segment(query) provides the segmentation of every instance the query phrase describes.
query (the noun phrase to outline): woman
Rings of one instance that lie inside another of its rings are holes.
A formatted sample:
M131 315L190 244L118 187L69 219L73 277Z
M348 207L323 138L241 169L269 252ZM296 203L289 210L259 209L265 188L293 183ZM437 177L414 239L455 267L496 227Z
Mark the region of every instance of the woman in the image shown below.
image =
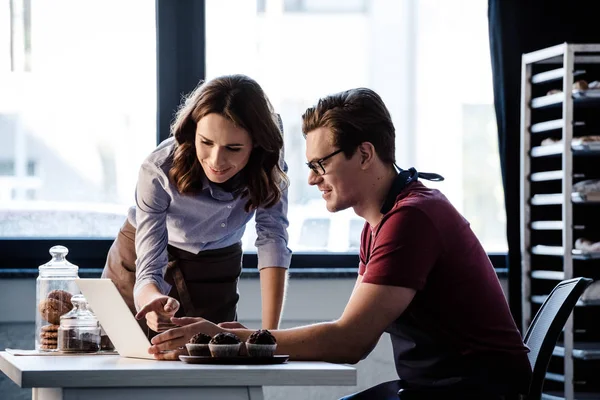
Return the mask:
M176 316L200 316L214 322L235 321L238 297L237 282L241 272L241 239L248 221L256 214L257 247L262 297L262 328L274 329L278 327L284 297L286 273L292 253L287 247L287 178L284 172L282 133L278 127L279 121L261 87L250 78L241 74L217 78L200 85L189 95L180 109L171 128L172 137L162 142L141 165L136 190L136 206L131 208L126 221L110 249L102 276L112 280L131 309L138 319L145 318L146 326L156 333L173 327L170 317Z

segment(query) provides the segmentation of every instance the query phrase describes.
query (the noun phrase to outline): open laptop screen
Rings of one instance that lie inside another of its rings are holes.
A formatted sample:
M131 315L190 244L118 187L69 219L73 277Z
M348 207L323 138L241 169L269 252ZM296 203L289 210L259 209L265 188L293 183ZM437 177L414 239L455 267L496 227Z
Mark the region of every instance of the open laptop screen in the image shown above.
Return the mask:
M99 321L102 327L109 337L117 352L124 357L154 359L153 355L148 354L148 350L151 345L148 339L114 284L110 279L76 279L76 283Z

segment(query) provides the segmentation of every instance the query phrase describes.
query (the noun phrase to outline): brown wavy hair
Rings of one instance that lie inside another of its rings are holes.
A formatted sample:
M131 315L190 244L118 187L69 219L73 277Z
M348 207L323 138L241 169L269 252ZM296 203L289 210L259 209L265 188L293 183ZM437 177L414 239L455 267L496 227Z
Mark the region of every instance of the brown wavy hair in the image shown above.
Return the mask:
M332 133L332 144L343 151L347 158L351 158L361 143L366 142L372 143L377 154L384 163L395 164L395 130L390 113L379 95L371 89L365 88L355 88L321 98L316 105L307 109L302 117L302 132L305 137L310 132L321 127L329 128Z
M277 204L289 182L280 166L280 157L283 157L283 137L278 125L279 119L266 95L258 83L247 76L238 74L218 77L206 82L202 82L185 98L176 115L175 121L171 126L171 133L176 141L172 166L169 172L169 178L181 194L196 194L202 190L202 179L205 175L196 153L195 143L196 127L201 118L212 113L218 114L247 131L251 137L254 146L247 164L239 173L241 184L241 195L249 197L244 209L248 212L260 206L267 208Z

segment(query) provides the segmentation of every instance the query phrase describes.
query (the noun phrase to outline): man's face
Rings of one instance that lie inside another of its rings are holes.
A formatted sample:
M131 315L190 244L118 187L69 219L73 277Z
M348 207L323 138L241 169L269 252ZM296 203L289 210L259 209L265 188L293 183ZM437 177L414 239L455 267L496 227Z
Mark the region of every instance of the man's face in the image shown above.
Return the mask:
M331 212L337 212L354 206L357 203L359 186L356 178L360 176L360 162L359 157L356 153L351 159L346 159L345 154L341 152L332 156L321 162L325 172L320 171L321 176L310 169L308 180L309 185L316 185L321 192L327 208ZM308 162L313 162L319 170L318 161L328 156L338 150L332 143L332 134L329 128L322 127L308 133L306 137L306 157Z

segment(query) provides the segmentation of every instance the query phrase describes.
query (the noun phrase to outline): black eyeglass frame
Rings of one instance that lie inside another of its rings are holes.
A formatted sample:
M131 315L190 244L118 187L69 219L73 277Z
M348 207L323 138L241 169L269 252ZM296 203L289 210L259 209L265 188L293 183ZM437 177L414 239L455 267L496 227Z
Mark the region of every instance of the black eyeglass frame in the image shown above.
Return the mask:
M342 149L338 149L332 153L318 160L307 162L306 164L310 170L312 170L316 175L320 176L325 174L326 172L324 167L322 164L324 161L342 152L343 151ZM322 172L323 173L319 173L319 168L318 170L317 165L319 166Z

